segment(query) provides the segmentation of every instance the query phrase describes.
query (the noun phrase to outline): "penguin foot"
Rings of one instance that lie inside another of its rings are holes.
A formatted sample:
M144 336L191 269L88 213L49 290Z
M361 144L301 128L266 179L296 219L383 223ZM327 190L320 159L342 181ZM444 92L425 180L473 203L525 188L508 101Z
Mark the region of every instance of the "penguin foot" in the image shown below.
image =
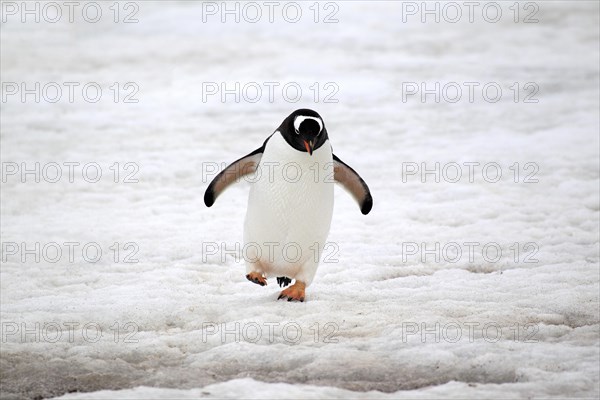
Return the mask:
M277 282L280 287L284 287L288 286L291 282L291 279L287 277L277 277Z
M295 280L297 281L291 286L283 290L280 294L278 299L286 299L289 301L298 301L303 302L305 298L305 283Z
M248 274L247 273L246 277L248 280L256 284L258 284L262 286L266 286L267 284L267 280L260 273L256 272L252 272Z

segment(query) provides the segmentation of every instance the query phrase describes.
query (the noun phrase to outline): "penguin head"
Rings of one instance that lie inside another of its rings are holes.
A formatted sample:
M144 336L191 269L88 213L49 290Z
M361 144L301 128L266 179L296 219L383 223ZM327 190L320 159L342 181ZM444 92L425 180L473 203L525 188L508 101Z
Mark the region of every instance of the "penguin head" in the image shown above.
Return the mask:
M312 156L312 153L323 145L328 138L327 131L320 115L315 111L308 109L298 109L289 115L282 123L278 129L280 131L287 143L297 150L302 152L306 152Z

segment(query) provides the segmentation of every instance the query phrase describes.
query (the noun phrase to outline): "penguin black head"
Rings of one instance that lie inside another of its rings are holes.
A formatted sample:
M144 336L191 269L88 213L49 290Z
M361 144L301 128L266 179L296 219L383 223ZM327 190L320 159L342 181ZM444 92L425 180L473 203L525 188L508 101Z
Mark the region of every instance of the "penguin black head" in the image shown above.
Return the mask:
M278 129L288 144L289 144L295 149L302 152L306 152L310 155L316 150L322 146L328 138L327 131L320 115L315 111L308 109L298 109L289 115L282 123Z

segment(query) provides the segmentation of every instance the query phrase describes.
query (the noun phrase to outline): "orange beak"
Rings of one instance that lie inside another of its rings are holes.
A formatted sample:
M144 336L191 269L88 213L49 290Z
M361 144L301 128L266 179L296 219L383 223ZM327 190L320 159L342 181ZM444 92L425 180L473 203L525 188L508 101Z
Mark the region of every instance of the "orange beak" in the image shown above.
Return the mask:
M310 141L311 142L304 140L304 144L307 152L312 156L313 150L313 143L314 142Z

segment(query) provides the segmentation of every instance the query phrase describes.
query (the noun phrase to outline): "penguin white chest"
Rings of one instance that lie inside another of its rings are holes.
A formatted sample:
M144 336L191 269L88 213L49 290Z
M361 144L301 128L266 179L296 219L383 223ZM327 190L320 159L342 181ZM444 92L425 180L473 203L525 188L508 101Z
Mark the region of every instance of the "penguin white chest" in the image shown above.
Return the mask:
M296 150L287 143L280 133L276 132L267 143L255 176L252 180L244 229L245 253L246 262L256 269L257 264L266 275L281 275L311 281L319 261L320 255L329 232L333 209L334 180L333 159L330 143L327 141L310 155L306 152Z

